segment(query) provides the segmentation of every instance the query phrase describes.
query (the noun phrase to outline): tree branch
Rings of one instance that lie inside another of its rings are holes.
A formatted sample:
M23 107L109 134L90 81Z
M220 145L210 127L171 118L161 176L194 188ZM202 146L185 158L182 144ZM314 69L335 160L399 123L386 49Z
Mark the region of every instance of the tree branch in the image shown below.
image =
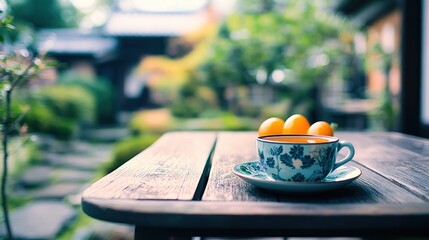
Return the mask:
M11 81L11 91L16 87L24 80L26 80L26 78L28 75L28 73L30 70L35 64L35 62L33 61L30 62L32 63L28 65L22 74L19 75L16 79Z

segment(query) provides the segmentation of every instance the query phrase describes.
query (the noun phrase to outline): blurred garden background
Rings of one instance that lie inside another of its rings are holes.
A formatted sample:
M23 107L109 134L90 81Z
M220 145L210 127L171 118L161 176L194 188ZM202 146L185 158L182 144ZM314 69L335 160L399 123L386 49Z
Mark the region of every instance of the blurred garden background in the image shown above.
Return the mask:
M79 193L86 185L113 170L149 146L163 133L169 131L256 131L262 121L270 117L286 118L295 113L303 114L312 122L323 120L337 124L337 130L360 131L398 131L424 137L428 136L429 114L427 97L429 89L423 65L429 62L429 50L425 50L423 11L429 12L423 1L367 0L234 0L151 1L144 0L0 0L1 35L0 42L0 95L2 126L11 125L10 131L3 131L2 136L8 135L10 148L10 180L7 186L13 226L20 238L25 235L24 226L37 227L37 215L27 219L25 214L34 199L44 203L60 202L70 208L63 208L65 217L55 221L60 222L49 234L56 239L127 239L134 233L127 227L101 227L79 211ZM4 120L7 114L6 105L11 79L17 79L19 83L13 93L9 120ZM33 233L38 240L46 233Z

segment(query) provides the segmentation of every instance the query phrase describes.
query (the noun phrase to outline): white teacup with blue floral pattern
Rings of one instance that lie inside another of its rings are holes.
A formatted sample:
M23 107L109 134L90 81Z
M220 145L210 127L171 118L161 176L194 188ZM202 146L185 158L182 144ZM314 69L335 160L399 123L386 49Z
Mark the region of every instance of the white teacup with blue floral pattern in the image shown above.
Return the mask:
M350 142L340 141L337 137L308 135L276 135L272 136L257 137L257 146L260 164L270 179L291 182L317 182L325 178L327 175L340 166L348 162L353 158L355 151L353 146ZM343 147L347 147L349 151L348 155L337 162L337 154Z

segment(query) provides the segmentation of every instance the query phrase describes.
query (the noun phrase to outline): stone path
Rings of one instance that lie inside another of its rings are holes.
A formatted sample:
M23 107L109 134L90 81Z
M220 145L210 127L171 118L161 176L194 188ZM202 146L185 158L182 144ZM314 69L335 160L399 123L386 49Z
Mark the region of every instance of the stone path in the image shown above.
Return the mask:
M29 199L28 203L10 212L13 233L16 239L24 239L28 240L35 239L55 239L61 231L72 223L76 218L77 214L80 210L80 194L94 179L97 170L101 165L110 160L113 143L93 144L81 141L67 143L56 141L47 137L40 137L38 141L43 152L43 161L26 169L15 182L9 194L14 198L22 198ZM93 231L104 232L99 229L107 229L111 232L133 232L128 226L117 226L117 231L114 224L107 225L107 223L101 222L94 220L88 226L78 230L74 239L89 239L90 236L94 235ZM0 223L0 240L5 234L4 223Z
M35 201L12 212L11 216L12 230L16 239L54 239L57 234L69 223L75 218L76 214L74 209L66 204L56 201ZM1 228L0 235L4 236L4 229Z

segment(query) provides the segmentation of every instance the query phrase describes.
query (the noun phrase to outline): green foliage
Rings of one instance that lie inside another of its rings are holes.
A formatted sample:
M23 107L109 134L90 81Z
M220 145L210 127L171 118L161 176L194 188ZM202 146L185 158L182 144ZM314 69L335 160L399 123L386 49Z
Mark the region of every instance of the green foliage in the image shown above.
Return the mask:
M159 109L157 110L146 110L138 112L131 118L129 127L131 132L136 135L145 134L154 134L152 133L161 134L170 131L180 130L181 131L224 131L256 130L260 123L254 118L240 117L228 112L222 112L218 110L214 110L208 109L202 113L200 117L196 118L182 118L172 117L167 109Z
M74 120L85 123L92 123L94 119L94 100L92 96L89 92L82 88L74 86L50 86L42 88L34 97L34 99L37 102L43 103L45 106L53 111L57 117L67 119Z
M79 19L78 11L69 1L51 0L22 0L18 1L12 0L7 0L11 11L11 15L15 16L18 23L24 25L31 26L34 28L55 28L72 27L76 27Z
M33 56L27 48L30 43L22 41L15 43L10 38L10 30L14 28L10 17L1 14L0 19L0 102L2 111L0 127L1 131L1 139L3 143L3 148L2 182L0 190L2 213L5 229L7 239L14 239L9 216L8 205L9 203L7 191L8 166L11 150L10 145L10 137L15 133L16 129L24 130L20 133L25 133L25 127L20 125L21 115L17 116L12 115L13 101L15 94L14 93L16 89L26 83L26 81L36 76L50 64L46 64L42 56ZM20 49L14 49L14 46L20 46ZM17 32L16 36L21 35Z
M60 139L70 139L78 128L79 124L89 124L93 122L94 118L94 100L91 94L82 88L75 86L49 86L40 89L34 94L30 96L28 100L30 108L28 112L25 116L24 121L29 126L29 130L51 134Z
M144 134L144 135L132 137L127 139L125 139L120 142L114 147L112 161L105 165L105 173L108 173L114 170L148 147L152 144L159 138L159 134Z
M23 102L17 101L15 101L11 103L10 114L11 122L16 123L11 125L12 129L10 129L10 134L15 134L19 131L19 127L17 122L19 118L23 113L25 108L25 104ZM4 107L0 107L0 118L3 119L4 119L6 112L6 108Z
M77 128L77 124L74 120L56 116L54 112L50 109L42 104L38 103L33 103L30 110L26 115L23 121L29 126L29 130L33 132L39 132L46 133L50 134L59 139L69 139L75 132Z
M177 124L179 130L190 131L246 131L253 130L257 129L259 123L256 119L252 118L243 117L239 117L231 113L227 112L223 112L215 117L205 118L195 118L179 119Z
M255 121L256 120L247 118L235 116L234 114L228 113L221 116L222 126L223 124L222 130L229 131L246 131L253 130L257 129L257 126Z
M104 79L87 76L81 74L77 74L73 72L69 72L60 76L59 81L59 85L69 87L77 86L83 88L91 94L95 100L95 121L98 123L106 123L112 122L114 117L112 99L112 90L110 85L108 81Z
M186 118L190 118L199 117L201 113L208 109L213 110L217 109L218 107L216 96L212 89L202 85L195 81L190 81L183 86L180 91L180 95L178 99L171 104L170 109L173 115L177 117Z
M7 38L11 31L12 31L16 28L12 25L13 18L10 16L1 16L3 17L0 22L0 43L1 43L5 42ZM0 13L0 14L4 14L5 13Z
M351 42L350 32L353 28L349 24L334 16L329 14L319 1L300 0L282 1L241 1L240 4L247 7L240 8L243 12L231 15L222 25L217 36L213 41L210 54L201 67L200 72L203 81L216 91L221 104L226 89L231 86L257 84L273 86L277 90L283 92L283 97L292 99L291 108L312 99L313 89L337 69L343 67L341 63L344 56L344 51ZM233 104L224 102L224 107ZM309 109L313 104L307 104Z

